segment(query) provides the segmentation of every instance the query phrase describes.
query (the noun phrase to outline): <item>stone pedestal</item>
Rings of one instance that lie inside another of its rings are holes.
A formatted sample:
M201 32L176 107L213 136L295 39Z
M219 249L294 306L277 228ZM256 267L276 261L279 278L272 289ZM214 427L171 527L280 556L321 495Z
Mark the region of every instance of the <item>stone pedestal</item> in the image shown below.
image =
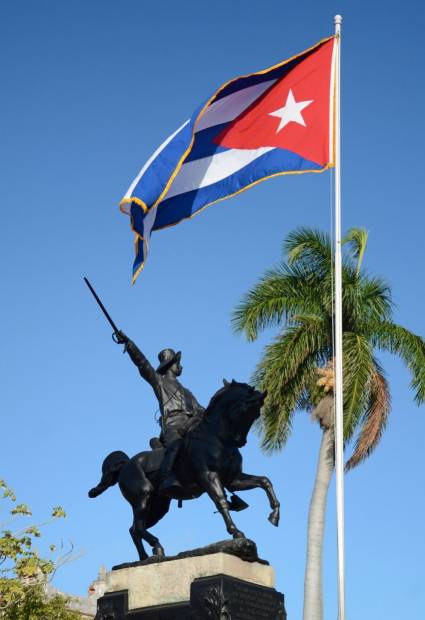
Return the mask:
M98 602L97 620L286 620L283 595L274 590L274 570L263 561L242 559L233 553L238 550L238 543L227 541L218 546L227 550L214 552L216 546L183 554L162 561L150 560L117 567L107 575L105 594Z

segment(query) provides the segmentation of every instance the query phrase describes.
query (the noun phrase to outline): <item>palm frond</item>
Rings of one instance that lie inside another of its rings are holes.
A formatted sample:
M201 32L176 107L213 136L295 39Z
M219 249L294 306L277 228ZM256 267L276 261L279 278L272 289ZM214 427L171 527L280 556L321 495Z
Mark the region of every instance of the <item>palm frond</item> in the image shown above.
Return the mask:
M304 227L300 227L288 235L285 240L283 246L283 251L286 256L289 265L308 266L309 269L313 269L317 272L328 272L331 267L333 259L332 252L332 248L329 235L313 229Z
M411 386L415 393L414 397L417 404L422 404L425 400L425 340L419 336L399 325L388 321L382 321L369 326L370 332L370 339L374 346L397 355L404 361L411 374Z
M327 323L323 317L315 315L297 315L296 324L288 327L271 344L267 346L252 378L257 386L264 386L260 389L267 389L269 393L280 392L289 380L296 376L299 367L309 355L315 354L316 366L323 364L329 359L332 343Z
M367 401L371 378L375 369L374 360L371 346L366 338L359 334L348 332L343 333L343 366L344 410L344 437L346 440L351 437L361 416L367 407Z
M297 409L297 398L292 398L277 402L268 402L264 407L259 423L258 429L262 439L261 444L262 449L267 453L271 453L281 450L285 445L292 430L292 421L294 414Z
M307 272L300 273L297 269L292 269L283 265L266 272L260 280L248 293L234 311L232 318L233 329L237 332L244 332L249 340L256 340L258 332L268 327L286 321L287 317L296 312L308 311L313 312L321 308L321 304L315 274Z
M354 259L357 260L356 270L356 274L359 275L361 268L367 244L368 236L368 232L363 228L353 228L348 231L346 235L342 241L342 243L348 245L348 248Z
M284 445L291 430L290 422L295 410L310 400L307 396L310 385L314 382L316 367L322 364L329 358L331 349L331 340L326 321L320 316L305 315L296 317L297 324L288 328L271 344L266 347L264 354L253 376L253 381L260 390L267 390L268 395L264 409L262 428L263 440L263 446L266 451L278 450Z
M314 378L316 363L316 355L309 355L299 366L296 375L287 381L287 383L282 387L280 392L274 392L270 397L268 396L262 413L260 430L262 437L262 447L264 451L269 453L280 450L284 447L292 429L292 419L295 412L300 409L304 408L305 402L308 398L308 387Z
M379 278L371 278L364 274L356 276L353 269L344 268L343 273L343 319L344 329L348 331L357 331L362 332L365 326L371 321L380 321L390 319L392 314L392 303L390 290L386 282Z
M370 385L368 408L363 417L361 424L361 429L355 444L355 447L352 455L346 464L346 470L352 469L369 456L378 444L385 429L390 411L391 402L388 383L381 369L377 368L372 375Z
M391 291L388 283L382 278L363 275L360 280L359 285L359 296L361 300L363 320L363 322L388 320L392 317L393 305Z

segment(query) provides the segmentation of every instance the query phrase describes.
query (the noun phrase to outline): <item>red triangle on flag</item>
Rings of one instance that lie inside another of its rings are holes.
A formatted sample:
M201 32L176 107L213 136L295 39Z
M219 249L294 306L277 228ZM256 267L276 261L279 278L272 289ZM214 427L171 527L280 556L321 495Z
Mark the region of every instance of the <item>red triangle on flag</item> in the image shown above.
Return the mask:
M324 166L330 162L330 117L332 61L335 39L330 39L278 80L257 100L228 126L214 141L222 146L237 149L254 149L262 147L276 147L292 151L304 158Z

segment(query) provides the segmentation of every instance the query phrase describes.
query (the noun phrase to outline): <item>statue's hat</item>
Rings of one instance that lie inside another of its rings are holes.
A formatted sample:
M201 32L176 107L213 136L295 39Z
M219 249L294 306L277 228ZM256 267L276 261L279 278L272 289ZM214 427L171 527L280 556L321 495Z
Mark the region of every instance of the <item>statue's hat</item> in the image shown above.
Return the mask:
M164 373L174 362L179 362L181 358L181 351L176 352L172 349L164 349L158 354L158 358L160 363L156 370L160 373Z

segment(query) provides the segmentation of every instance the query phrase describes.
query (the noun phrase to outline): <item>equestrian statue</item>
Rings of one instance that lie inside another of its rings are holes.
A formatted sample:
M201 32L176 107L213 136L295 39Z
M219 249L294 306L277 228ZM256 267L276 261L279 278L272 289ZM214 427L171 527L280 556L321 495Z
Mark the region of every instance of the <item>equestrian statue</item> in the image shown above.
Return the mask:
M246 474L242 470L242 458L239 449L246 444L248 432L260 413L266 394L245 383L223 381L223 387L216 392L204 410L195 397L178 379L182 372L181 353L167 348L158 353L159 365L155 370L140 350L122 331L118 330L87 280L85 280L114 330L113 341L124 345L124 349L138 369L140 374L151 386L159 403L161 428L161 436L150 440L151 450L141 452L130 458L123 451L114 451L105 458L102 467L102 476L98 485L89 491L89 497L95 498L117 482L122 494L132 507L133 517L130 533L141 561L148 558L142 541L150 544L154 556L164 557L164 550L159 540L148 531L168 512L172 500L191 500L207 493L222 516L228 533L235 539L245 537L235 524L230 513L246 508L247 504L233 493L261 487L266 492L271 508L269 520L275 526L279 524L280 506L270 480L263 476ZM226 490L232 494L231 499L227 497Z

